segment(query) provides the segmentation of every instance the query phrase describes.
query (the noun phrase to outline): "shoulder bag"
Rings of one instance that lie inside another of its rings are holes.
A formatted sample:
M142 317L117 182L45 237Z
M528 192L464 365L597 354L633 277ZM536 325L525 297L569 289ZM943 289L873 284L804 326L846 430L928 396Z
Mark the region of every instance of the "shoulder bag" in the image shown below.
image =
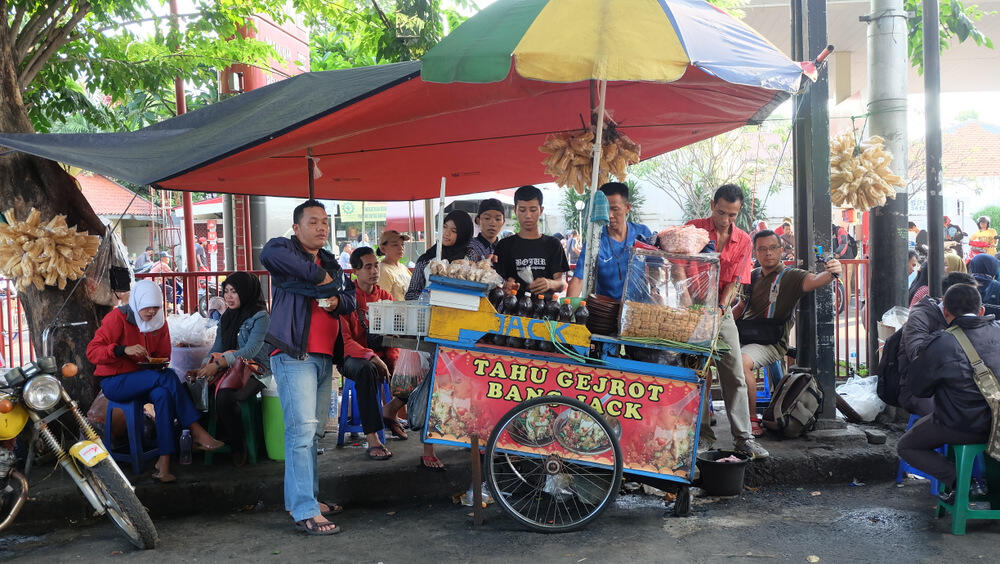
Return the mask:
M981 358L962 328L956 325L947 329L947 332L954 336L965 353L973 369L973 378L979 390L989 405L992 415L992 424L987 445L987 453L995 459L1000 460L1000 433L998 433L998 425L1000 425L1000 387L994 374Z
M777 344L783 336L787 318L775 319L774 314L781 280L787 269L782 269L772 282L769 294L769 305L766 318L746 319L742 317L736 320L741 345L751 344L772 345ZM754 288L760 276L759 268L753 272L748 301L752 298Z

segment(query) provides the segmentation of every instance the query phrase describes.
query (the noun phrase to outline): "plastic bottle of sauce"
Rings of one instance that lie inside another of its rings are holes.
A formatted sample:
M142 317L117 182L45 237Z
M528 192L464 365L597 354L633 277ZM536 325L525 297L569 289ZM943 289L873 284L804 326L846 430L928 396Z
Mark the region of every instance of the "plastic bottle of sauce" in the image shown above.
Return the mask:
M589 311L586 305L586 301L581 301L579 306L575 312L574 316L576 324L586 325L589 318Z
M562 300L562 304L559 308L558 321L562 323L568 323L572 322L573 310L571 306L571 302L570 298L565 298Z
M534 310L531 292L525 292L523 296L518 300L517 315L524 317L531 317Z

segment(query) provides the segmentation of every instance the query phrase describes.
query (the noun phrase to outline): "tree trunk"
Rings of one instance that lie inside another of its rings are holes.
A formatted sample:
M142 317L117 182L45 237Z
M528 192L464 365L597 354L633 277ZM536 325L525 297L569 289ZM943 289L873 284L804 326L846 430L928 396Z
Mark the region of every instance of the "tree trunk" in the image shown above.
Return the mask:
M93 366L86 358L86 348L107 308L93 303L85 291L84 285L71 281L63 291L49 285L39 292L32 286L18 294L26 316L36 354L41 355L43 350L42 333L46 327L68 322L87 321L88 326L52 330L52 351L58 363L73 362L81 369L75 378L62 380L64 385L71 396L88 407L96 392L93 383ZM17 219L25 219L33 207L41 211L44 222L58 214L66 214L68 224L102 237L106 229L84 197L73 178L55 162L13 151L0 157L0 213L12 208ZM32 133L33 129L17 83L15 62L7 33L0 33L0 132ZM65 303L58 319L53 318ZM6 153L8 149L0 147L0 154Z

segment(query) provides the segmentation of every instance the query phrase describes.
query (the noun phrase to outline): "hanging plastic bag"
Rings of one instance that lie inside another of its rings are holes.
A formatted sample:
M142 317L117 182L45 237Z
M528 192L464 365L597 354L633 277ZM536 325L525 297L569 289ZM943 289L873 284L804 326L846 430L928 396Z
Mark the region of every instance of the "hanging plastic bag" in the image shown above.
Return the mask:
M390 383L390 391L392 396L407 401L411 393L424 378L429 370L429 354L407 349L401 349L393 371Z
M430 386L430 378L425 377L417 385L410 394L406 404L407 408L407 417L409 424L411 430L418 431L422 429L426 421Z
M121 241L117 233L108 228L107 234L102 241L97 253L85 270L85 287L88 295L94 303L114 307L121 305L117 292L123 292L128 291L134 279Z
M874 420L886 405L877 395L878 376L873 375L864 378L856 376L850 378L843 384L836 387L836 392L856 411L863 421L869 422Z

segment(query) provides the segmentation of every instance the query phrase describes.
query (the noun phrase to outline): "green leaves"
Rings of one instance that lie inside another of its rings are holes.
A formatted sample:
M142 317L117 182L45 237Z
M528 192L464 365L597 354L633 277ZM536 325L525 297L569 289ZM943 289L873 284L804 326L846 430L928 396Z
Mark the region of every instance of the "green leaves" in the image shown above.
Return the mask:
M984 12L977 4L965 5L958 0L942 0L939 5L940 52L949 47L953 38L957 38L960 44L971 38L977 45L989 48L994 48L992 39L984 35L974 24L984 16L996 12ZM912 15L908 18L908 53L911 64L918 69L919 74L923 74L923 56L924 40L922 15L923 7L923 0L905 0L904 9Z

